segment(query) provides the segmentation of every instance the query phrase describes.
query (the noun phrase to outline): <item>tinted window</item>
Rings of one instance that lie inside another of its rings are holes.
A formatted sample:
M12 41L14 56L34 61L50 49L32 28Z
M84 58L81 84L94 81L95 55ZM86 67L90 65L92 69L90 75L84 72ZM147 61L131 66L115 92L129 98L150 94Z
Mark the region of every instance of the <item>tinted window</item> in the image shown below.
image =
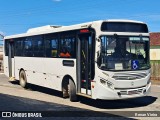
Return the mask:
M36 36L32 37L33 42L32 40L33 55L35 57L43 57L44 55L44 45L42 36Z
M101 30L107 32L135 32L144 33L148 33L148 29L146 24L134 23L129 23L123 22L125 23L121 22L104 22L103 24L102 22Z
M62 38L61 36L60 42L61 40L60 44L61 42L60 47L60 55L59 56L63 58L76 58L76 40L74 36L63 36Z
M23 39L25 38L18 38L20 39L15 39L15 56L23 56Z
M29 57L43 57L44 55L44 46L43 37L41 36L31 36L33 37L28 37L24 39L24 56Z
M24 56L28 57L32 57L33 56L33 52L32 41L32 37L29 37L25 39L24 42Z
M48 34L50 35L46 35L45 38L45 43L46 57L53 57L54 58L58 56L58 36L53 34Z
M9 40L5 40L5 56L8 56L9 52Z

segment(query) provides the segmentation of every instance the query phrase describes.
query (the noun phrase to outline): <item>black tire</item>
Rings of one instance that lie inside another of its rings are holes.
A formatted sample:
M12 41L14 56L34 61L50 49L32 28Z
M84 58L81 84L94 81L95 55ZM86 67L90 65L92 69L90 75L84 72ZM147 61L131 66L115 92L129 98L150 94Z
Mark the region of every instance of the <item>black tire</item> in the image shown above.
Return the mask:
M70 78L69 81L69 95L70 101L75 102L77 101L76 88L75 84L74 83Z
M62 82L62 90L63 98L69 98L69 79L66 77L65 77Z
M26 72L22 70L21 72L20 70L19 79L19 83L23 88L27 88L27 78L25 73Z

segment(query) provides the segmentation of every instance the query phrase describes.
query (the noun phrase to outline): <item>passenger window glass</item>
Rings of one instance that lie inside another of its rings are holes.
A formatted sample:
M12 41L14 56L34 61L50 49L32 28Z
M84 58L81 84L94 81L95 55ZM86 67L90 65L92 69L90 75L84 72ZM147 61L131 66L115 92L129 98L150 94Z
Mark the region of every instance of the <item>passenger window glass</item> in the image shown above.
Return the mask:
M50 57L54 58L57 57L58 53L58 36L56 36L53 34L48 34L50 35L46 35L45 38L45 45L46 57Z
M15 39L15 56L23 56L23 39L22 38L20 39Z
M43 40L42 36L34 36L33 39L32 43L33 45L34 53L33 51L33 56L38 57L43 57L44 56L44 52L42 51L44 51Z
M52 57L57 57L58 49L58 40L57 39L53 39L52 41L51 39L51 53Z
M5 40L5 56L8 56L9 52L9 42L8 41L10 40Z
M27 57L32 57L33 55L32 43L32 39L33 38L29 37L25 39L24 44L24 55Z
M61 38L61 42L60 53L60 57L61 57L64 58L62 57L67 58L76 58L76 45L75 38L73 37L64 37L66 38Z

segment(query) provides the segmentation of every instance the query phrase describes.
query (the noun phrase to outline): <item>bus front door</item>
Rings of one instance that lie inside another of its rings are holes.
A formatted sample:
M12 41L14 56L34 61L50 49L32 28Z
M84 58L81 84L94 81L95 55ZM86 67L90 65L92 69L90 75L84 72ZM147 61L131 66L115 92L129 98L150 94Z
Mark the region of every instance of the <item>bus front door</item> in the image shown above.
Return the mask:
M78 38L78 54L77 58L78 58L77 60L78 64L77 62L78 67L77 65L78 73L77 72L78 76L78 80L77 83L78 89L78 93L89 95L91 95L91 81L93 78L93 65L94 67L93 63L94 59L93 58L93 47L92 40L93 42L92 38L93 38L91 33L87 33L85 34L80 34Z

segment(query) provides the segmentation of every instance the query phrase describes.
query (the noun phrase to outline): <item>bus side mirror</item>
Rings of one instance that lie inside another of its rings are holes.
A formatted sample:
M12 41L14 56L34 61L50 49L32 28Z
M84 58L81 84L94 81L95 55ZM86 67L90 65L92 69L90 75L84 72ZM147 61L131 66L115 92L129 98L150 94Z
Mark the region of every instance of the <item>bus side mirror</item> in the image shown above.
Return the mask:
M97 58L95 62L99 65L100 65L101 61L100 63L101 59L101 55L100 51L97 51Z
M97 51L97 58L100 57L100 51Z
M96 57L95 61L96 60L95 62L97 63L99 61L100 57L100 51L95 52L97 53Z

